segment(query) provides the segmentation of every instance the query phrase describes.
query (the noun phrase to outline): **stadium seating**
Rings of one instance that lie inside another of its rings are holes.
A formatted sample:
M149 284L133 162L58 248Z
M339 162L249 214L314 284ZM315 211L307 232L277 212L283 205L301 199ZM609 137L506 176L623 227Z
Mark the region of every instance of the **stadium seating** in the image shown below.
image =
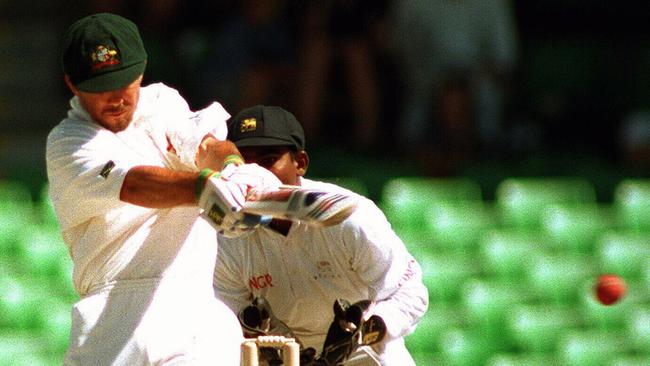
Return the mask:
M636 355L631 355L613 356L604 366L634 366L647 365L650 358L650 354L638 354Z
M599 268L602 273L614 273L622 276L627 279L640 279L643 275L643 266L645 261L650 258L650 233L642 233L609 231L597 240L597 247L595 253L599 262Z
M482 201L468 201L450 202L438 202L432 203L428 209L424 212L425 224L424 229L430 239L430 243L434 250L439 250L441 249L461 253L468 251L472 252L476 252L478 242L483 233L497 224L490 206Z
M530 300L532 295L526 288L515 282L501 282L496 280L475 278L467 281L462 287L462 294L461 305L465 312L470 322L475 328L480 330L485 333L496 333L505 337L507 335L504 331L504 325L508 316L512 310L514 304L523 303ZM509 340L504 339L504 341L509 342Z
M17 182L9 181L0 181L0 249L4 255L16 255L21 238L24 233L26 228L35 223L34 209L30 192L25 186Z
M624 328L626 319L628 318L631 310L639 300L636 286L631 290L614 306L606 306L598 302L595 296L594 282L586 282L582 287L579 301L576 305L576 309L579 311L580 317L584 322L586 327L591 329L608 330L620 330Z
M418 365L487 366L595 365L610 366L650 365L650 269L650 212L650 186L646 180L622 180L612 191L612 201L598 202L590 181L574 178L508 178L495 185L494 200L484 199L481 187L471 179L400 177L387 180L378 203L423 270L423 281L429 290L430 307L413 334L406 337L406 343ZM0 294L0 365L60 365L68 343L71 306L78 298L72 286L72 264L44 185L39 195L34 198L26 187L14 182L0 181ZM604 273L618 274L627 282L627 294L614 305L604 306L595 299L593 286L598 275ZM323 179L365 194L363 181L353 178L332 177Z
M422 357L432 357L424 355L435 353L440 353L441 334L450 327L462 327L467 325L467 320L463 316L463 312L452 304L436 303L432 306L436 311L430 311L426 313L418 324L417 332L411 336L407 337L406 342L408 349L414 352L422 354Z
M650 232L650 179L628 179L619 183L615 189L614 196L614 201L617 211L618 223L624 228L636 231L646 232Z
M487 361L486 366L544 366L557 365L557 361L553 354L538 354L505 353L501 354L497 354L493 356Z
M469 279L479 274L478 269L474 262L468 257L464 257L438 251L439 252L421 253L416 256L423 270L423 281L429 290L429 295L431 302L440 303L458 302L460 298L463 284Z
M626 341L625 334L618 332L612 332L588 330L576 330L566 333L559 342L557 352L559 361L561 365L572 366L599 365L605 365L609 360L626 354L629 350L629 345Z
M570 329L579 327L581 325L576 311L570 306L556 306L544 304L540 305L513 305L513 309L509 311L506 321L508 329L512 332L515 345L521 349L529 353L539 354L542 353L547 354L553 352L561 336Z
M451 366L470 366L482 364L486 359L490 357L493 351L488 337L478 330L465 328L450 327L442 332L439 347L444 361L443 364Z
M498 185L495 196L496 203L499 209L503 225L530 228L535 228L539 227L546 208L552 204L561 204L577 206L596 202L595 190L589 181L579 178L512 178L506 179Z
M49 192L49 186L46 182L43 186L39 194L39 198L36 204L36 206L38 217L43 226L52 227L58 228L58 220L56 217L54 208L48 194Z
M586 283L595 277L596 273L591 258L570 253L563 254L555 253L542 253L531 258L530 264L526 272L525 281L529 286L537 300L560 305L563 304L576 303L580 295L580 291Z
M649 355L650 355L650 307L647 303L636 305L629 313L626 320L626 328L629 335L628 339L630 339L636 351Z
M453 179L410 177L399 177L388 180L382 189L381 198L381 206L387 216L396 229L406 229L419 230L425 223L424 217L431 204L437 202L478 201L482 199L480 187L476 182L465 179Z
M593 253L593 246L596 241L606 230L612 226L611 221L607 219L608 210L604 207L593 204L587 204L574 206L570 206L558 204L551 204L545 209L541 216L541 222L542 232L550 239L549 242L559 250L578 252L586 254Z
M479 247L478 260L481 264L487 275L493 278L498 278L502 280L515 281L521 280L527 269L530 265L530 260L538 255L540 251L544 251L548 246L544 237L539 233L508 229L493 229L485 232L480 240Z

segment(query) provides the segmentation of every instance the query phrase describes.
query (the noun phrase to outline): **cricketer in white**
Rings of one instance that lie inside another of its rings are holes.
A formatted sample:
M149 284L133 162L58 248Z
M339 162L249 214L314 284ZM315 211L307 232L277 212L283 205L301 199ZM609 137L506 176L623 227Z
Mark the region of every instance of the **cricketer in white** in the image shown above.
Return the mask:
M262 296L268 300L275 316L286 324L306 347L313 347L320 353L329 327L333 320L332 305L338 297L352 302L366 299L375 300L374 313L382 317L386 324L388 332L385 341L373 347L382 365L409 366L415 363L405 346L403 337L411 333L428 306L428 292L422 281L421 268L392 229L383 212L369 199L360 197L357 209L350 217L338 225L322 228L310 226L298 222L292 224L287 236L267 227L260 228L251 234L237 238L219 238L220 243L214 283L218 297L234 310L238 311L250 304L253 297ZM316 188L328 191L341 191L353 195L351 191L332 184L315 181L300 177L300 185L307 188ZM367 348L360 348L359 352L369 352Z
M205 364L238 365L241 329L233 312L213 296L212 279L217 250L215 230L205 220L198 218L199 206L189 205L166 208L146 208L120 200L120 191L128 171L137 166L162 167L177 171L197 171L195 157L203 136L210 134L220 140L226 139L226 119L230 116L217 102L198 113L193 113L178 92L161 83L140 88L140 97L131 124L122 131L114 133L94 122L75 95L71 100L71 109L65 119L52 130L48 137L46 154L50 193L64 237L74 263L74 285L82 299L73 306L71 340L65 361L66 365L94 365Z

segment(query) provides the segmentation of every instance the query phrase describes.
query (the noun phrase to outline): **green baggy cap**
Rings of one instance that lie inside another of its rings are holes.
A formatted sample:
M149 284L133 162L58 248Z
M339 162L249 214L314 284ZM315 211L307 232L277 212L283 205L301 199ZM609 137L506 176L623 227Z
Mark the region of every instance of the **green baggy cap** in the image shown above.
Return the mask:
M293 114L280 107L272 106L257 105L244 109L238 113L228 121L228 140L232 141L237 147L262 146L288 146L298 151L305 149L305 138L303 128Z
M62 61L64 73L68 75L75 86L80 90L86 92L101 92L120 89L126 86L138 78L145 70L147 55L137 26L131 21L118 15L107 13L100 13L85 17L73 23L64 34Z

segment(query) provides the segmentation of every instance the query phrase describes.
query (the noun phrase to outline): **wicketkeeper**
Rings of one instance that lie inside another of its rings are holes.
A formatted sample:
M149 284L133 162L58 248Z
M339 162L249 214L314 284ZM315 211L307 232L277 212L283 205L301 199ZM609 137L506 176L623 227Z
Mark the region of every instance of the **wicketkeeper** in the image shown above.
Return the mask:
M428 307L428 292L423 284L420 266L394 232L382 212L371 200L359 196L356 211L340 224L319 228L302 223L276 219L248 234L235 238L221 237L214 280L216 294L239 316L246 335L251 337L261 335L283 335L295 338L302 344L301 365L389 365L402 366L415 365L405 346L403 337L414 330L418 321ZM351 195L355 194L338 186L305 178L309 161L302 127L291 113L278 107L256 106L242 111L230 120L228 139L235 143L247 162L255 163L269 170L285 184ZM281 361L275 349L261 349L261 354L271 366Z

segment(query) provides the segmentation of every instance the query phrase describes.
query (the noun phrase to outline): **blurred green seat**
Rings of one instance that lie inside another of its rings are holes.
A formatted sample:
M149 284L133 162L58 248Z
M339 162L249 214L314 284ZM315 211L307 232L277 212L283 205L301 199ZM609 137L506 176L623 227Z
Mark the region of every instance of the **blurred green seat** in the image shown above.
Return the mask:
M569 206L561 204L553 204L546 207L541 217L541 225L543 233L550 239L550 243L560 250L565 250L579 252L587 254L593 252L597 239L609 228L614 226L613 220L608 219L608 213L606 207L593 204L575 205Z
M557 343L560 338L567 330L580 326L578 314L572 306L531 305L515 304L507 317L507 323L517 347L527 352L536 353L549 353L555 350Z
M23 234L31 229L36 222L34 215L34 207L29 189L24 185L18 182L10 181L0 181L0 249L4 255L8 255L12 256L16 254L17 246L20 241Z
M491 356L499 351L492 347L488 338L478 330L461 328L451 328L444 331L440 337L440 347L443 361L440 365L459 366L468 366L483 365Z
M398 230L421 230L425 223L425 213L432 203L438 202L461 201L469 200L478 201L482 199L480 186L472 180L461 178L439 178L417 177L399 177L389 179L382 188L381 197L381 206L392 225Z
M530 258L536 253L546 248L545 239L537 233L508 229L494 229L485 232L480 240L479 247L479 256L481 265L489 276L496 278L515 280L521 279L529 265Z
M52 297L43 301L41 314L42 322L42 327L39 331L47 341L47 346L48 354L57 355L61 355L65 353L69 343L71 324L71 313L73 302L69 302L58 298Z
M532 257L525 278L536 298L540 301L559 304L570 303L577 303L584 285L595 277L596 271L592 262L591 257L574 254L551 254L543 253Z
M46 297L45 293L48 287L40 288L30 283L30 278L2 275L0 278L0 292L2 295L0 298L0 327L21 330L36 330L42 328L42 300Z
M561 365L572 366L601 365L605 365L608 361L626 353L629 349L626 338L623 334L615 332L603 331L584 330L580 331L577 330L569 332L562 337L557 348L557 357Z
M650 259L650 233L620 232L610 231L600 237L597 247L596 254L601 272L618 274L626 278L638 279L642 278L644 261Z
M557 362L553 354L530 354L521 352L519 353L503 353L492 356L485 365L488 366L546 366L557 365Z
M47 366L52 365L50 357L48 357L46 346L42 339L35 336L34 333L20 330L4 329L0 328L0 365L15 366ZM62 364L62 360L57 364Z
M59 228L59 223L52 202L49 196L49 184L45 183L41 189L38 202L37 201L36 208L38 213L39 219L41 224L45 226Z
M614 193L614 203L620 225L624 228L637 231L646 232L650 232L650 179L628 179L620 182L616 187Z
M427 311L417 324L416 331L405 338L407 349L411 352L423 353L440 352L440 338L442 333L447 329L464 325L464 320L462 314L457 307L448 304L432 303Z
M396 229L397 234L403 242L410 253L419 261L424 257L431 253L436 252L429 234L423 231L400 230Z
M8 207L4 205L11 203L28 204L28 205L32 203L31 193L28 187L24 184L20 182L16 181L8 180L4 180L0 179L0 208Z
M441 252L422 254L419 259L420 264L423 272L423 282L428 289L431 302L438 302L453 303L459 301L462 287L465 282L472 277L478 275L479 269L471 258Z
M424 212L425 220L425 227L429 234L433 246L437 250L441 248L462 253L470 253L475 252L478 248L478 242L484 232L495 227L497 223L493 214L492 207L483 201L459 201L455 202L440 202L432 203L428 209Z
M579 178L556 178L546 177L532 178L514 177L503 180L496 188L495 198L502 222L506 226L529 228L538 228L541 223L541 219L546 207L552 204L581 205L587 203L596 203L595 189L589 181Z
M461 303L473 327L482 330L487 338L493 335L498 335L504 345L509 345L511 341L509 334L504 326L506 320L509 316L515 304L527 302L530 298L530 293L525 287L521 286L520 281L499 281L478 278L467 281L462 288L462 299Z
M30 275L39 278L56 282L69 279L68 264L70 260L69 253L67 247L64 243L59 230L53 227L33 227L29 232L24 235L21 242L19 255L24 271Z
M594 276L590 281L586 281L583 285L578 306L581 316L587 327L597 330L608 330L617 331L624 328L631 311L641 299L641 293L645 291L638 283L626 281L627 290L625 295L614 304L608 306L602 304L597 300L595 286L598 276Z
M605 366L640 366L647 365L650 361L650 353L646 353L648 354L643 354L623 355L613 357L605 363Z
M641 282L645 284L646 288L650 288L650 258L646 258L642 261L641 270Z
M441 355L439 353L429 352L410 352L415 362L415 365L442 365Z
M650 354L650 303L636 305L630 312L626 320L626 327L629 338L632 342L636 351L646 354Z

